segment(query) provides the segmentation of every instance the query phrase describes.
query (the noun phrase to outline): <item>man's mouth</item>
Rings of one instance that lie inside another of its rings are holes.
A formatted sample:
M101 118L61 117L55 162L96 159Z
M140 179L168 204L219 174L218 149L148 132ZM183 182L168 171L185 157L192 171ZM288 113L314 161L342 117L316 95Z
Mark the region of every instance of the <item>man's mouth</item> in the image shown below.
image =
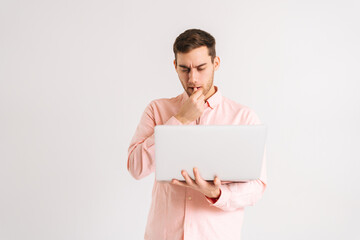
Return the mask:
M196 87L190 87L188 88L194 91L198 91L196 90L203 88L200 86Z

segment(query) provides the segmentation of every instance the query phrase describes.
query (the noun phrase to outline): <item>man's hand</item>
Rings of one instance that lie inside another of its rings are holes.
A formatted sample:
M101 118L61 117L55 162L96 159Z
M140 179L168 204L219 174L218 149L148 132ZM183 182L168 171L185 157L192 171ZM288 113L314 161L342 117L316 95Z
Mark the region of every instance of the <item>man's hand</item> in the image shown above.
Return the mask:
M201 87L200 89L193 93L184 103L179 112L175 117L176 118L181 122L184 124L188 124L193 121L194 121L201 116L204 110L205 97L203 94L203 90Z
M200 174L197 168L194 168L193 170L195 178L195 180L192 179L185 170L182 170L181 174L182 174L186 182L182 182L176 179L173 179L172 182L173 184L186 187L189 187L202 193L209 198L218 198L220 195L220 188L221 182L219 178L215 177L213 182L209 182L203 179Z

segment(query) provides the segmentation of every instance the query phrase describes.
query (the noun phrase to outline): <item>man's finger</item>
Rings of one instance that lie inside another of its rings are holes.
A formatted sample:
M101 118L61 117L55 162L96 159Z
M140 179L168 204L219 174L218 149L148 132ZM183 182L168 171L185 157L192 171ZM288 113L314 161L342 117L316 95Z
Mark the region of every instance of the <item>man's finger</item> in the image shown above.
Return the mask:
M186 182L189 186L193 186L195 184L193 179L191 179L187 172L184 170L181 172Z
M198 99L201 95L202 97L203 89L201 88L197 90L190 96L190 98L194 98L195 100L199 100Z
M175 185L186 187L189 186L187 184L180 181L176 179L172 179L171 183Z
M215 176L214 180L214 184L216 187L220 187L221 186L221 182L219 178L216 176Z
M205 101L205 97L202 93L197 99L197 101L199 101L203 104Z
M198 168L194 167L196 168L193 168L193 170L195 178L195 182L198 184L200 184L204 182L204 180L201 176L199 171Z

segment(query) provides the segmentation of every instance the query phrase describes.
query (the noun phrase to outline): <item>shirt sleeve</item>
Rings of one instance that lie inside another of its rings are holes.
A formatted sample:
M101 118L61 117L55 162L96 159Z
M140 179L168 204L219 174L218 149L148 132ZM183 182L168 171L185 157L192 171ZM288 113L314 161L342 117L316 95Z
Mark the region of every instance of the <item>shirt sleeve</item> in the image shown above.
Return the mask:
M266 172L266 154L264 150L264 154L261 173L259 179L249 181L245 182L228 183L224 183L220 186L221 194L219 198L215 202L211 199L206 198L210 205L221 209L225 211L233 211L247 206L251 206L255 204L262 196L265 190L267 185ZM249 125L262 124L257 116L253 111L249 111L245 116L245 123Z
M154 111L151 102L146 108L137 127L136 131L130 143L128 150L128 154L127 169L135 179L140 179L145 177L155 171L155 149L154 128L156 124L154 117ZM171 117L164 125L181 125L181 122L176 119L175 117Z

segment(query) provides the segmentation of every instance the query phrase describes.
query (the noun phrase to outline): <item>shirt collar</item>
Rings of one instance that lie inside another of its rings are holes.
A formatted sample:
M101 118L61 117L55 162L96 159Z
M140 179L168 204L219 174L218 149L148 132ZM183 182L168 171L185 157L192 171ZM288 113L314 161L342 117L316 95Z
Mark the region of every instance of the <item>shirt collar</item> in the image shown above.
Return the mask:
M214 86L216 91L211 97L207 99L206 104L212 109L216 107L220 103L222 99L222 95L217 86ZM181 102L185 102L189 97L185 91L184 91L182 95L183 97L183 101Z

